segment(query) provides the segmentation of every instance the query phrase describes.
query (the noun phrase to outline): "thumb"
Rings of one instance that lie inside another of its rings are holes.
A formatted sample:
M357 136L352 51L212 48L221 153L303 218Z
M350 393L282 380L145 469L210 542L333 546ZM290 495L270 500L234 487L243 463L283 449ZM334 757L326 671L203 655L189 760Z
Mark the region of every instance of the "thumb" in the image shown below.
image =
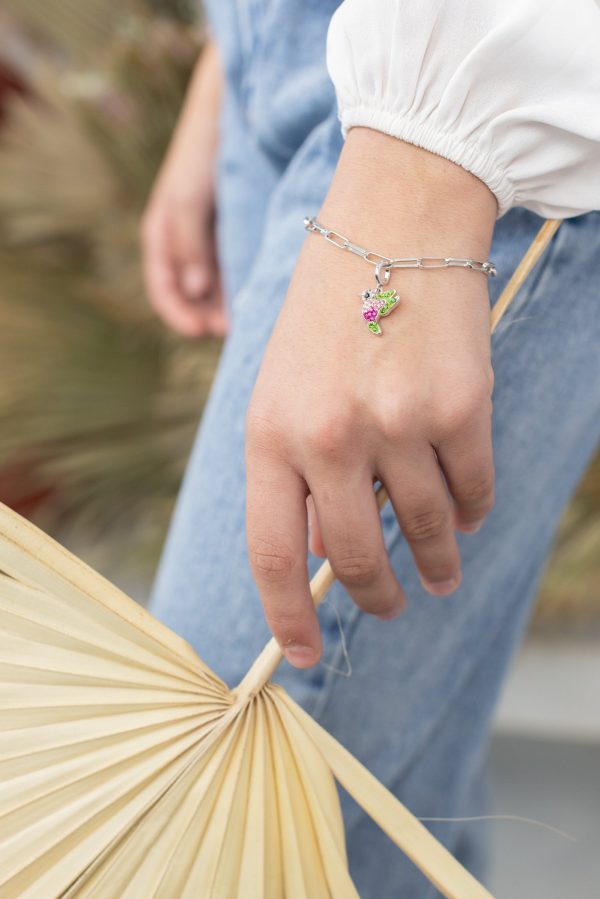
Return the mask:
M208 225L204 223L205 217L200 203L190 202L180 207L174 219L173 247L178 271L178 279L181 290L188 299L195 300L200 299L211 289L213 273L210 263L211 253L211 237Z

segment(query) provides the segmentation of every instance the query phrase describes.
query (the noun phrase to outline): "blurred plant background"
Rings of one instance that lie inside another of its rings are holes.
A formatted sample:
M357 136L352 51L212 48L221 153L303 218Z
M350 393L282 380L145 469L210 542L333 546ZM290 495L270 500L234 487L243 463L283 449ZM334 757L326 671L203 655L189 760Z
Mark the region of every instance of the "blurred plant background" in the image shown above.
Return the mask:
M202 38L191 3L162 0L2 0L0 24L0 498L60 536L92 562L117 577L135 569L144 584L150 580L220 347L216 341L186 342L168 333L152 316L144 298L138 251L138 226L141 210L171 133ZM535 622L538 628L586 627L600 621L600 463L594 463L566 515L541 591Z
M143 205L178 113L188 78L201 44L201 32L185 4L128 0L119 4L104 0L3 0L0 27L0 64L4 73L0 136L0 497L73 545L96 565L152 571L220 347L216 341L188 342L169 334L152 316L144 298L138 252L138 224Z

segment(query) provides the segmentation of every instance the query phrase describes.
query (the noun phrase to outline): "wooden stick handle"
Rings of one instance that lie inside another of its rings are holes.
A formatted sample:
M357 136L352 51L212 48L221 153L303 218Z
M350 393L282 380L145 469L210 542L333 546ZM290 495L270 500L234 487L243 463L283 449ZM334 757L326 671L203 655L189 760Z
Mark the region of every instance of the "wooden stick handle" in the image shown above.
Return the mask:
M493 334L499 322L528 276L549 244L561 224L561 220L546 220L537 233L529 247L494 306L491 313L491 333Z
M546 220L537 233L535 237L494 306L490 318L490 332L493 334L498 324L531 271L548 245L561 224L561 220ZM270 678L284 656L276 639L272 637L244 677L232 692L236 701L241 702L256 694ZM329 562L326 558L310 582L310 588L315 607L320 605L335 580L335 576ZM376 492L379 510L383 507L389 498L384 486L380 486Z

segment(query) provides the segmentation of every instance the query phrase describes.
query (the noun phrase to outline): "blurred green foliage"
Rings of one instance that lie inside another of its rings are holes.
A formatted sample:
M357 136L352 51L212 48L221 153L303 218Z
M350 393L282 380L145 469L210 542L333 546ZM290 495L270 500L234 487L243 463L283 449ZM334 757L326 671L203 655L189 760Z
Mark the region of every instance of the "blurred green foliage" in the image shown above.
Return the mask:
M113 535L126 532L129 551L136 547L136 562L154 564L220 348L216 341L186 342L168 333L151 314L143 293L138 246L139 216L179 111L188 78L201 46L200 29L175 16L159 16L137 0L114 5L110 0L18 0L5 2L35 48L35 63L27 73L27 95L12 97L0 135L0 489L3 498L37 518L47 529L64 531L94 547L93 561L101 561L103 548L114 559L122 543Z
M113 572L119 551L126 557L135 550L135 567L153 567L220 348L217 342L187 343L169 334L150 314L141 282L137 222L178 113L185 87L201 44L201 32L194 20L194 5L186 0L43 0L3 0L3 5L35 49L35 61L27 75L28 96L13 96L0 138L0 495L40 520L45 527L80 534L89 559L89 546L109 552ZM539 628L600 620L600 463L596 461L567 512L543 586L535 620Z

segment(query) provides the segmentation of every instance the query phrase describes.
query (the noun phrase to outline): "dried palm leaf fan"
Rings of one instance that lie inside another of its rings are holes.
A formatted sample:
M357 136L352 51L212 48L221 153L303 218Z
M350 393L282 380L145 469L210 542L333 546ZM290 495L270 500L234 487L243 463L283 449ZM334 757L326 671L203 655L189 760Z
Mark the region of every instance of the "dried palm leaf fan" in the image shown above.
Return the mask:
M27 521L0 506L0 889L1 899L52 899L56 897L99 897L103 899L316 899L358 897L348 872L343 823L334 777L448 898L481 899L490 895L402 804L279 687L268 680L282 657L272 639L237 688L232 690L201 661L188 644L157 622L149 613ZM492 329L559 224L549 221L544 225L493 311ZM312 581L314 603L319 604L335 578L327 560Z

